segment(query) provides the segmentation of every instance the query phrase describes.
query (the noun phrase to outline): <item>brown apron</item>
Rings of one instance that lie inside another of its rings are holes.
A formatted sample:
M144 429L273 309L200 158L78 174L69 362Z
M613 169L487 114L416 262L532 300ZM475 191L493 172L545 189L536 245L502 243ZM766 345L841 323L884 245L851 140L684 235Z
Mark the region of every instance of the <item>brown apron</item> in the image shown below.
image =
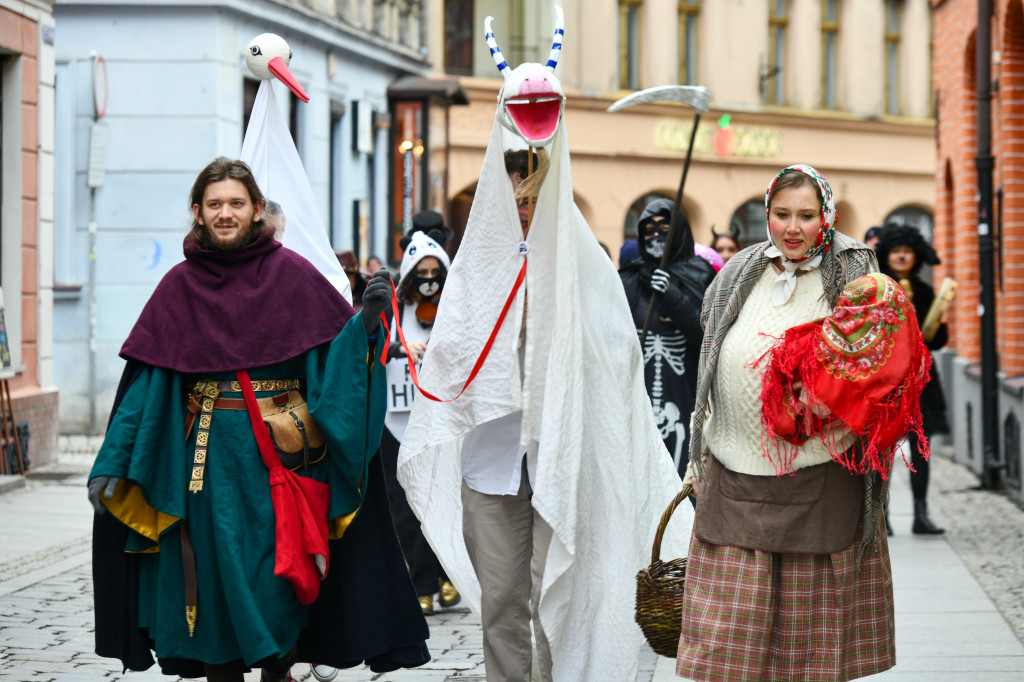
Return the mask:
M772 552L808 554L827 554L842 551L853 543L860 518L864 495L863 476L851 473L836 462L829 462L797 470L794 475L755 476L729 471L710 453L700 485L693 531L699 539L709 543Z

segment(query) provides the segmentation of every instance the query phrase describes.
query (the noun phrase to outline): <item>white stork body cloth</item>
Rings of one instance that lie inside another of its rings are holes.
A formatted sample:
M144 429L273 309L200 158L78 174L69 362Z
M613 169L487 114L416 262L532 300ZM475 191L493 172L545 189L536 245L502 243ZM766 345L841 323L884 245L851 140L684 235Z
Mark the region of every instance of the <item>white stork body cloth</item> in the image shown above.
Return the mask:
M551 646L554 681L635 680L643 635L634 621L635 573L649 564L652 542L661 514L682 485L656 428L644 383L641 351L620 279L574 203L566 134L561 123L552 143L551 166L538 198L527 240L527 278L478 376L461 398L447 404L416 398L398 461L398 476L430 542L457 587L477 612L481 593L463 541L460 488L463 437L478 425L522 409L521 447L530 454L534 478L532 506L554 530L544 575L538 615ZM500 104L463 242L450 270L420 376L421 386L441 399L458 394L486 341L520 269L523 238L512 187L504 168ZM661 551L667 559L685 556L693 517L690 505L683 504L674 515ZM518 348L526 293L525 365L521 379Z
M306 258L341 292L348 302L353 302L348 278L334 253L322 222L310 184L273 91L271 80L262 80L254 104L243 142L240 159L249 165L265 198L280 203L286 218L286 225L281 243Z

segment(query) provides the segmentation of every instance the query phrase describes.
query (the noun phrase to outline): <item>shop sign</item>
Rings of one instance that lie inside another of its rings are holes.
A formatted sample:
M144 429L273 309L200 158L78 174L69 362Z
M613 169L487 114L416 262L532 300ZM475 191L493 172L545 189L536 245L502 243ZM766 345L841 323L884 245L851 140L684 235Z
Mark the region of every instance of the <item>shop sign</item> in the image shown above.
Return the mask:
M780 157L782 150L782 131L775 128L761 128L710 124L699 126L695 140L694 147L694 154L715 154L722 158L738 157L753 158L771 158ZM656 124L654 136L656 150L666 152L686 152L691 134L691 124L673 121L663 121Z

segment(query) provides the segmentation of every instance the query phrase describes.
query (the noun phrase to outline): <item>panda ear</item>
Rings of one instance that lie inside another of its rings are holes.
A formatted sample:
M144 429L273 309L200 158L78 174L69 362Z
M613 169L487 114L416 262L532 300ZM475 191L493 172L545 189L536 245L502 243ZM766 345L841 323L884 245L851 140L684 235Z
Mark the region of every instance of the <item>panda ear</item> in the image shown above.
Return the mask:
M399 245L400 249L404 252L408 245L411 241L411 236L404 236L400 238Z

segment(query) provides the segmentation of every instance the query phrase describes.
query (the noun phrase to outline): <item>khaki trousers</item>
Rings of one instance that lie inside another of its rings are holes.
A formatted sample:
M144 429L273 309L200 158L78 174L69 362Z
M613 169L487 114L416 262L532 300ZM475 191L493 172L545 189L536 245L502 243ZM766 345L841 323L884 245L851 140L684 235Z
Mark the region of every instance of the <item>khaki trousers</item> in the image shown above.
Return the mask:
M488 682L525 682L531 679L532 650L530 625L531 619L536 634L540 679L545 682L551 681L551 653L537 615L543 569L552 533L550 526L533 510L524 463L520 487L517 495L488 495L473 490L463 481L462 488L464 540L481 588L481 609L486 675Z

